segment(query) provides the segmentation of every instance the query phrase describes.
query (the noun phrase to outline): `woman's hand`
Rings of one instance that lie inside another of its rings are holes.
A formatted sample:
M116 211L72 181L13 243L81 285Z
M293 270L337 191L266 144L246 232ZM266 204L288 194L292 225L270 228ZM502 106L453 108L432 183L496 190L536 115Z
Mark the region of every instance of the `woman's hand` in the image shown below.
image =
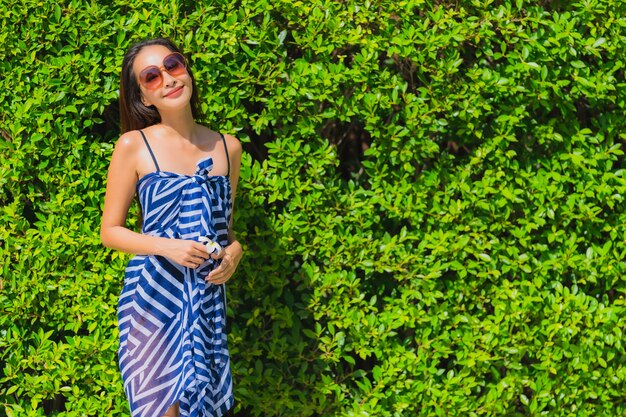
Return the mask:
M166 245L160 253L167 258L185 267L196 268L206 261L210 256L204 244L193 240L173 239L165 239Z
M221 264L207 275L206 282L213 284L222 284L229 280L235 271L243 255L243 250L241 244L236 240L227 246L226 246L219 256L215 255L210 255L214 259L221 259Z

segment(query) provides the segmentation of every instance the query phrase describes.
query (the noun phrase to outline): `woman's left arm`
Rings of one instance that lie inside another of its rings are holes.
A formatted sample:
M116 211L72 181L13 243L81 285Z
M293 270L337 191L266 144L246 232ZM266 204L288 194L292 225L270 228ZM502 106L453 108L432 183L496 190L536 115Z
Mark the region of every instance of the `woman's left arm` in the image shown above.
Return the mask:
M219 256L211 255L215 259L221 259L220 265L208 274L206 281L213 284L222 284L229 280L234 273L243 255L243 248L236 238L236 234L232 228L234 213L234 206L237 187L240 173L242 149L241 143L234 137L230 135L225 135L230 161L230 180L232 192L232 207L229 227L228 238L229 243L224 249Z

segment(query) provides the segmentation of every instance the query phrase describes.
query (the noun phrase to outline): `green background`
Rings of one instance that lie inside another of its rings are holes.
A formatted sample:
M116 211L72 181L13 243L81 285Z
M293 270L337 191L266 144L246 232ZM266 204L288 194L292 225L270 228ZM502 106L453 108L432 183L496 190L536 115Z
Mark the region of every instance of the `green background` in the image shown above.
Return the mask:
M325 0L223 1L0 1L0 365L0 416L128 416L117 364L116 307L128 255L104 249L98 237L108 161L119 134L118 99L119 72L124 51L137 40L162 35L172 38L189 55L199 86L205 125L239 137L245 148L234 225L246 254L228 288L229 340L238 416L626 416L626 356L622 339L625 320L624 281L626 181L624 177L626 21L624 2L607 0L561 1L338 1ZM137 223L135 206L129 224Z

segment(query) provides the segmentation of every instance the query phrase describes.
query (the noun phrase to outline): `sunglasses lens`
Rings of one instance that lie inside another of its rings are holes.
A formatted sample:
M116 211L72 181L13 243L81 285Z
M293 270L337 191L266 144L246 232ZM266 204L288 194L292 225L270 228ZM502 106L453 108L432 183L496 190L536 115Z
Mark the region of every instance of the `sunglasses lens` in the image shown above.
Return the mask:
M153 90L157 88L162 84L163 80L161 69L156 66L150 66L142 71L140 74L140 81L143 86L148 89ZM165 57L163 61L163 67L171 76L177 76L186 72L186 67L184 57L178 53L174 53Z
M172 75L179 75L185 72L186 69L184 59L180 54L175 53L168 56L164 59L163 64L167 72L168 72Z
M161 73L158 68L154 67L150 67L141 72L140 76L141 82L146 88L151 89L157 88L161 82Z

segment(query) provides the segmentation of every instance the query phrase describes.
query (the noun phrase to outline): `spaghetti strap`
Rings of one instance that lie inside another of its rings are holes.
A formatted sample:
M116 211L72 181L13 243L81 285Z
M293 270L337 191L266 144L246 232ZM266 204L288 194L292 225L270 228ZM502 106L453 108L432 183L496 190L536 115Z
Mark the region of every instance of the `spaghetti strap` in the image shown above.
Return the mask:
M224 135L221 133L219 133L222 139L226 155L227 162L228 166L228 171L227 176L230 176L230 163L227 145L226 146L226 141Z
M152 158L155 165L157 171L160 171L160 169L154 154L151 148L143 131L141 130L139 130Z

